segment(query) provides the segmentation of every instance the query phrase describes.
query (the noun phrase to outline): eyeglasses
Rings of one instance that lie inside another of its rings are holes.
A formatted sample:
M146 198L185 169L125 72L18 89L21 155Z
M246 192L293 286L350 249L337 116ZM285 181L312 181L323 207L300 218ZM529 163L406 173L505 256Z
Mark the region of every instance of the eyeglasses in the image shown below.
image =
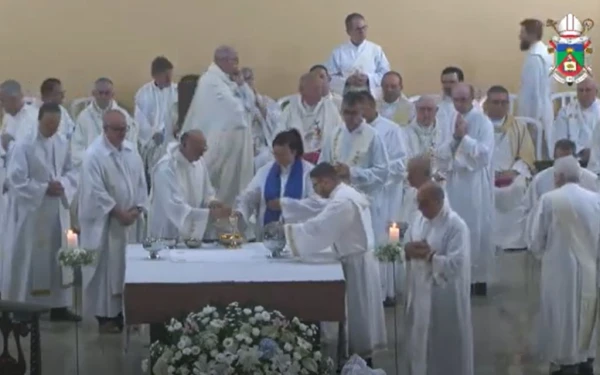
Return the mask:
M494 105L507 105L511 102L508 100L489 100L490 103Z
M122 133L120 134L126 133L130 130L130 126L128 125L129 126L122 127L106 126L106 128L116 133Z

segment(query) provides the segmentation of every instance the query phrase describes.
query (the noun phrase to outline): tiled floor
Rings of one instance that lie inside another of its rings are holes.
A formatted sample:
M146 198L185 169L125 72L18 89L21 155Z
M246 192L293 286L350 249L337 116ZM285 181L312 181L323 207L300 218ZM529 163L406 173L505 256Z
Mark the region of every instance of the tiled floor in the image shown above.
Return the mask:
M496 280L487 298L476 298L472 300L476 375L535 375L548 373L547 365L535 361L530 349L533 311L537 295L525 281L525 258L522 254L503 254L496 259ZM43 373L47 375L118 375L122 374L133 375L142 374L140 363L147 353L145 345L148 341L147 335L143 332L132 337L128 352L124 353L124 338L119 336L99 336L96 332L93 322L84 322L79 331L79 359L77 363L76 332L74 325L53 323L42 321ZM402 309L398 307L398 335L399 369L397 373L394 364L394 309L387 309L386 313L389 330L389 350L378 354L374 359L375 365L385 370L389 374L406 374L402 342Z

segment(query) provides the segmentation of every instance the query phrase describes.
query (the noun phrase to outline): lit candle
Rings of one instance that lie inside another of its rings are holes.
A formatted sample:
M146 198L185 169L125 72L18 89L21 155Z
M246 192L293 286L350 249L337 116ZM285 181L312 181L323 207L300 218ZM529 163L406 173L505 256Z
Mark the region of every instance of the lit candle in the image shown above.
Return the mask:
M390 243L394 243L399 242L400 238L400 229L397 225L396 223L392 223L392 224L389 229L389 241Z
M78 246L78 238L77 234L72 231L73 230L68 230L66 235L67 243L67 247L71 249L77 248Z

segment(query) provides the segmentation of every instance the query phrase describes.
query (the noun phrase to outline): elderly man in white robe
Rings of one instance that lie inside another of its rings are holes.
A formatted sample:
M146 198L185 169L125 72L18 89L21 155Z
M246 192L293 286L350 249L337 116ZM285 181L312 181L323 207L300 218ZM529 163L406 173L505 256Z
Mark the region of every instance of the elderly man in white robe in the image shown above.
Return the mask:
M548 52L547 46L542 41L544 25L542 21L534 19L524 19L520 25L520 50L526 53L521 75L520 90L518 96L517 115L532 118L541 122L544 130L548 155L554 147L553 127L554 111L551 97L554 79L550 73L553 65L553 58Z
M383 75L381 82L382 95L378 102L378 110L382 116L391 120L399 125L406 125L410 123L415 116L415 106L406 97L403 93L403 80L401 74L395 71L389 71Z
M280 122L280 131L287 130L294 128L298 130L302 136L305 149L304 159L312 163L317 163L324 142L342 122L337 106L333 101L323 97L322 92L322 88L324 83L322 79L318 74L313 72L304 74L300 79L299 88L299 94L294 96L290 99L289 104L284 107Z
M302 258L306 258L331 246L335 257L341 261L346 280L348 345L350 353L359 355L365 359L369 367L373 368L372 357L376 351L386 349L387 338L378 267L373 252L375 246L368 200L365 196L353 188L342 182L335 167L328 163L320 163L311 171L310 176L317 194L327 199L327 204L320 213L304 222L284 225L286 240L293 254ZM287 209L287 204L283 204L282 209L284 220L288 214L295 216L294 209Z
M554 174L554 167L552 166L541 171L534 175L529 185L523 200L523 204L527 220L525 233L531 233L532 224L535 217L536 210L541 196L550 191L555 189ZM571 156L575 157L575 153L576 147L575 143L567 139L557 140L554 149L553 159L557 160L564 157ZM580 178L579 182L582 187L593 192L598 192L600 188L599 180L597 175L586 169L580 167ZM531 235L526 238L529 247L531 239Z
M436 118L438 108L435 97L430 95L423 95L415 102L416 114L415 118L408 126L403 128L406 151L405 155L407 159L415 157L419 155L426 154L433 155L436 147L451 136L451 129L439 124Z
M323 89L322 94L324 99L333 101L338 109L341 110L342 100L343 98L341 94L335 93L332 91L330 85L331 81L331 77L327 69L324 65L318 64L310 67L309 73L313 73L319 76L323 82Z
M501 86L492 86L487 92L487 99L485 103L485 112L494 126L495 136L495 147L493 153L493 166L495 174L495 186L494 190L496 211L494 230L494 243L500 250L523 250L527 247L523 223L526 218L522 201L527 189L528 181L531 177L534 170L535 148L526 124L517 120L509 113L510 105L510 99L508 90Z
M200 130L192 130L182 134L179 143L170 144L165 156L158 162L153 171L153 179L155 183L152 187L149 215L149 237L154 238L187 239L202 240L210 216L217 219L230 217L231 209L225 207L217 201L202 156L207 148L206 139Z
M600 146L595 146L593 135L596 128L600 122L600 99L597 98L598 90L597 85L593 79L589 77L577 85L577 99L569 102L567 106L561 108L558 113L553 126L553 142L562 139L568 139L575 142L577 155L583 163L587 164L590 159L590 154L591 148Z
M199 80L196 91L182 128L183 132L195 129L201 130L205 136L210 147L204 157L217 198L221 202L230 207L234 204L236 198L250 182L254 174L254 157L251 127L251 114L246 107L238 87L243 81L237 82L233 79L241 79L238 66L239 62L238 54L232 47L222 46L215 50L213 62Z
M265 95L261 94L256 90L254 73L252 69L248 67L244 67L240 71L247 88L251 91L250 97L252 98L251 109L253 113L251 125L252 131L255 159L255 169L256 171L261 167L271 161L272 157L270 145L275 136L278 129L281 115L281 109L277 103L271 98Z
M65 95L65 91L61 81L56 78L48 78L41 83L40 92L42 103L54 103L60 106L61 112L61 120L58 132L64 135L69 140L70 140L75 129L75 124L68 110L63 106Z
M539 321L537 328L538 337L537 348L543 358L551 363L551 374L569 375L582 374L593 374L593 359L596 353L595 331L597 327L598 301L598 267L600 244L600 196L580 186L580 167L577 159L571 156L567 156L554 161L554 178L557 189L543 195L539 203L532 230L533 238L531 251L541 259L541 289Z
M410 374L435 375L474 375L470 290L470 239L469 230L464 220L445 203L444 189L433 182L427 182L419 188L417 198L420 213L410 225L407 234L405 249L408 278L408 300L406 308L407 342Z
M313 187L309 175L314 166L302 158L304 150L301 136L296 128L278 133L272 143L274 160L259 169L247 188L237 198L235 206L235 213L241 220L242 224L248 226L252 217L256 215L256 221L255 234L258 241L263 240L264 227L281 219L281 205L280 201L284 198L298 200L307 198L313 194Z
M377 111L377 105L375 99L368 91L361 92L363 104L363 117L368 124L373 127L384 143L389 159L389 173L387 181L372 202L373 213L372 218L376 243L377 246L384 245L389 241L388 230L391 223L397 223L401 221L400 212L403 195L403 183L405 171L404 163L405 155L405 149L402 131L397 124L382 116ZM380 263L380 272L385 300L384 305L393 307L397 295L400 289L395 287L393 280L402 280L402 269L400 263L396 267L398 276L394 279L394 266L390 263Z
M347 79L351 77L353 80L368 81L370 85L370 89L373 93L378 90L383 75L390 70L390 65L384 52L381 46L366 40L367 25L363 15L356 13L352 13L347 16L345 20L346 32L350 38L350 41L340 45L334 49L327 63L325 64L332 78L331 85L331 89L338 94L343 94Z
M147 170L150 171L154 165L165 153L166 145L174 139L172 112L173 105L177 102L177 85L172 80L174 66L165 56L158 56L151 63L151 71L152 81L145 84L136 92L134 102L135 106L134 113L134 118L139 128L139 135L140 150L143 156Z
M2 275L2 298L6 300L34 303L51 307L50 318L54 321L76 321L81 319L69 310L72 305L72 275L58 264L58 253L61 248L66 247L66 234L69 227L69 207L77 186L76 170L72 166L68 140L59 132L61 111L60 106L54 103L44 103L39 110L39 123L38 132L16 142L7 171L8 195L8 212L4 221L4 234L2 245L4 252Z
M454 128L452 137L436 147L435 156L446 179L447 195L451 206L465 221L469 227L471 242L471 280L473 284L473 294L481 296L487 295L487 284L491 277L492 265L495 249L492 236L495 210L494 203L494 181L492 165L492 158L495 143L493 125L487 116L481 111L473 108L473 87L464 83L459 83L452 89L452 97L455 105L456 113L452 122Z
M13 142L24 138L32 134L36 133L38 122L38 108L24 103L22 88L19 82L12 80L5 80L0 86L0 102L4 114L2 120L1 134L0 139L2 148L1 149L2 155L6 162L6 156L13 147Z
M126 140L127 126L126 118L120 110L109 110L104 114L103 121L104 133L90 145L82 164L79 191L79 221L81 228L80 247L96 252L96 263L91 267L85 267L82 271L83 280L84 314L96 316L101 333L120 333L123 328L122 301L125 272L125 251L128 243L135 243L142 240L136 231L136 225L145 211L148 198L148 193L142 160L132 144Z

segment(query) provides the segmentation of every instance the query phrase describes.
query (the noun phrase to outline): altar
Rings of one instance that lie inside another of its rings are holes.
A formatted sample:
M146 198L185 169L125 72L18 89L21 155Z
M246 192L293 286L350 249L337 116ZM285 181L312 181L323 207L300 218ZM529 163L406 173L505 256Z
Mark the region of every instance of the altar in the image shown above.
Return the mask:
M173 317L179 317L190 312L198 311L207 305L224 306L232 302L243 304L261 305L268 309L279 310L289 318L296 317L305 321L345 321L345 280L340 262L314 263L302 263L292 259L271 259L267 257L269 251L260 243L247 243L240 249L224 249L217 245L205 244L199 249L177 249L160 251L160 259L150 260L141 244L129 245L126 250L126 269L124 291L124 314L127 325L162 323Z

